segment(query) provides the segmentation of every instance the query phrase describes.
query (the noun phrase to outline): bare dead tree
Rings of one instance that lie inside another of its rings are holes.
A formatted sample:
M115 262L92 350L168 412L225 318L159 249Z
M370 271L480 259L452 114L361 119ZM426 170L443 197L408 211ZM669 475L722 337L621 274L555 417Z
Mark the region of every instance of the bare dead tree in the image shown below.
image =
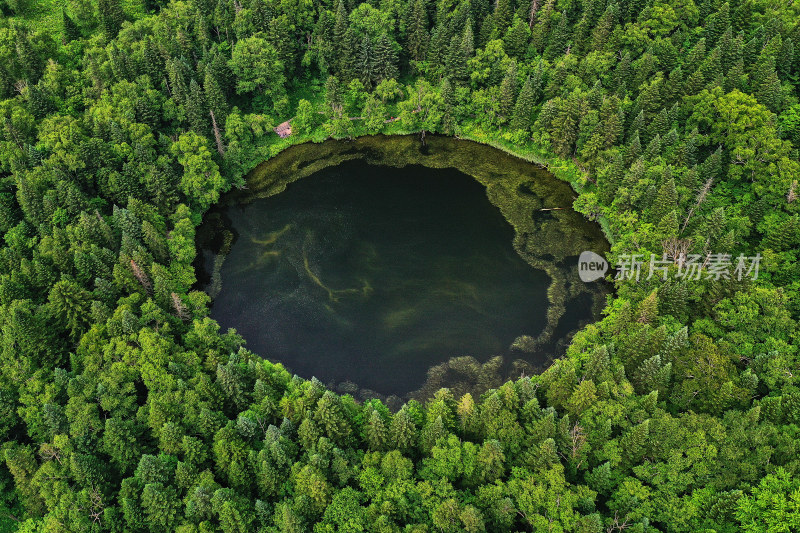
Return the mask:
M223 158L225 154L225 147L223 143L221 135L215 116L214 111L210 109L210 114L212 121L212 127L218 153Z
M626 529L631 526L627 522L627 520L623 520L621 523L617 512L615 513L614 519L612 523L606 530L607 533L611 533L624 531Z
M697 208L701 205L706 198L712 186L713 182L713 178L709 178L705 183L698 193L695 204L689 211L680 230L681 234L684 231Z
M28 81L26 80L18 80L14 83L14 87L16 91L20 94L22 94L24 90L28 87Z
M787 203L791 203L798 199L797 189L798 185L798 180L793 180L790 186L789 190L787 194Z
M132 259L130 261L132 271L134 276L139 282L148 294L151 293L152 286L149 279L146 274L140 266Z
M180 296L176 293L172 291L171 298L172 304L176 312L176 314L180 319L185 321L189 319L189 315L188 310L186 306L183 302Z
M529 27L531 30L537 21L536 16L540 6L539 4L539 0L533 0L531 6L529 18Z
M688 252L691 248L693 241L690 239L683 239L675 237L670 237L662 242L662 247L663 253L672 258L674 263L675 264L682 267Z

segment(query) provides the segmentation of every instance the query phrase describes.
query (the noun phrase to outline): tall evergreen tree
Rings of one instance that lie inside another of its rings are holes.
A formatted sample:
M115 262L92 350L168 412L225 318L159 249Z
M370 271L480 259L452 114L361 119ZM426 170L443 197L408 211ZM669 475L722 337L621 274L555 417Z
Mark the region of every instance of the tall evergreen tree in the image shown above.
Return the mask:
M569 45L571 32L566 12L562 12L557 25L553 31L548 41L547 47L545 51L545 59L552 60L565 54Z
M208 136L209 132L209 116L204 95L202 90L196 80L192 79L190 83L188 98L186 104L186 108L187 118L192 129L196 133L200 135Z
M411 59L415 61L423 60L428 43L428 23L427 12L424 0L413 0L412 9L407 31L407 48Z
M204 80L204 91L205 99L210 111L213 111L217 122L224 125L228 112L228 105L227 100L210 68L207 68Z
M120 0L98 0L98 12L101 26L106 35L110 38L116 37L125 19L125 15L121 5Z
M369 35L365 34L362 39L360 46L357 69L358 78L367 90L371 90L373 81L376 77L374 70L375 62L375 56L372 42Z
M509 65L500 87L500 102L499 111L506 119L510 118L511 113L514 107L515 103L517 88L517 66L515 61L512 61Z
M517 98L510 125L513 130L522 130L527 132L530 128L533 109L535 104L533 84L530 76L529 76Z
M62 31L65 41L69 42L74 40L80 38L81 34L79 27L77 25L67 13L65 9L62 9Z
M387 34L383 33L380 37L375 45L374 58L372 68L375 75L375 79L378 81L397 78L398 74L398 60L397 53L390 40Z

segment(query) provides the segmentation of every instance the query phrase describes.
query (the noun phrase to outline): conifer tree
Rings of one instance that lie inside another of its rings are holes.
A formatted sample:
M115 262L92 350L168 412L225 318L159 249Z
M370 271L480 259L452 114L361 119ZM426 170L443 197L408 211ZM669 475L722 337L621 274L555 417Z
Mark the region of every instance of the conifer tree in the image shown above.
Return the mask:
M522 59L527 51L530 37L530 31L528 26L520 17L515 16L511 26L504 35L504 49L511 58Z
M62 9L62 30L65 42L69 42L74 40L80 38L81 34L79 27L67 13L65 9Z
M208 112L204 95L202 90L196 80L192 79L190 83L189 93L186 105L187 118L193 131L200 135L208 135Z
M375 77L374 67L376 62L372 43L369 35L365 34L361 40L358 61L358 71L357 69L358 78L368 91L372 89L372 83L376 76Z
M398 74L398 62L397 53L385 32L380 37L375 45L374 58L372 69L375 75L375 80L379 82L385 80L397 78Z
M24 76L29 83L36 83L42 75L43 68L40 60L34 50L29 38L28 32L19 27L15 27L16 41L16 51L18 60Z
M419 61L423 59L427 46L429 37L427 28L428 26L427 12L424 0L413 0L412 9L407 31L408 39L407 48L411 59L415 61Z
M205 100L210 111L214 113L215 119L219 124L224 124L226 120L228 112L228 104L226 98L221 89L218 82L209 68L207 67L203 85Z
M188 87L187 89L184 72L184 67L181 61L175 58L167 60L167 72L169 80L169 84L170 94L177 104L183 104L187 95Z
M500 104L499 108L500 114L509 119L515 104L517 85L517 69L516 62L512 61L509 65L500 87Z
M121 4L119 0L98 0L98 12L101 26L106 35L110 38L116 37L125 19L125 16Z
M566 12L561 12L558 23L550 36L544 56L548 60L552 60L565 54L569 45L571 32L569 26Z
M513 13L513 9L511 0L497 0L495 10L493 15L494 19L494 25L500 35L504 35L511 26Z
M384 422L380 414L377 410L373 410L367 422L366 435L366 440L370 450L379 451L383 450L387 441L388 432Z

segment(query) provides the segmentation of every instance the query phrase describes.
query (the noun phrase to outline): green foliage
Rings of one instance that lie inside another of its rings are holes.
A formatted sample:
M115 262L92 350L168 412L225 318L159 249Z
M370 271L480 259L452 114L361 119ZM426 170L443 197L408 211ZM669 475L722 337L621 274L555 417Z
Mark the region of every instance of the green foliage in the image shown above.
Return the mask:
M3 436L0 511L19 531L719 531L786 531L798 529L798 311L798 144L800 140L798 13L792 3L736 2L440 2L176 1L71 0L68 4L5 1L0 34L0 425ZM409 399L394 413L376 401L358 403L247 352L240 337L208 318L209 296L194 290L195 228L207 210L257 163L298 141L397 132L452 134L495 145L533 160L575 185L575 209L601 224L613 246L611 260L622 254L762 254L759 279L617 279L602 320L576 333L565 355L539 375L495 385L480 396L442 390L423 403ZM279 140L271 128L291 118L292 136Z

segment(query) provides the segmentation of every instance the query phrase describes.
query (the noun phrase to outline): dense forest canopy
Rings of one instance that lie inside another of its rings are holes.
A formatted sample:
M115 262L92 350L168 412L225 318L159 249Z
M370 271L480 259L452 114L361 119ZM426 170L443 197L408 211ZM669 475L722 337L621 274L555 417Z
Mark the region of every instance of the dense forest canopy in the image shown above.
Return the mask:
M265 531L606 531L795 531L800 529L800 441L799 338L800 147L800 3L771 0L373 0L172 0L3 0L0 27L0 404L2 521L8 531ZM566 355L545 372L506 383L481 378L468 394L444 390L392 412L381 402L334 394L315 380L303 380L245 350L242 338L207 318L209 296L194 289L195 229L206 209L258 162L297 142L366 134L428 131L488 142L543 163L580 192L575 208L603 225L613 244L610 260L625 254L761 254L759 277L687 279L676 275L620 280L602 321L578 333ZM280 140L271 128L291 118L292 136Z

